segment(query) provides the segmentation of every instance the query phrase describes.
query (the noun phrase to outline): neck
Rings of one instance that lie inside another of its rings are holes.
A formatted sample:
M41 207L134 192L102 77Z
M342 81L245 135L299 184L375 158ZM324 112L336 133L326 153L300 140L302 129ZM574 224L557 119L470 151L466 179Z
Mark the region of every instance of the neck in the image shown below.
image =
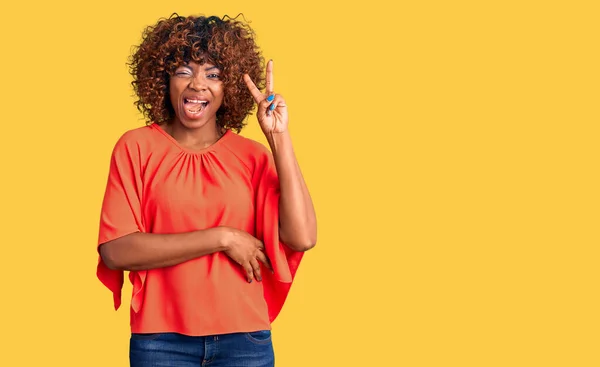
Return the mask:
M191 129L186 127L178 121L175 120L165 126L165 130L177 141L182 145L190 148L203 149L215 143L223 134L223 132L215 122L211 122L207 123L201 127Z

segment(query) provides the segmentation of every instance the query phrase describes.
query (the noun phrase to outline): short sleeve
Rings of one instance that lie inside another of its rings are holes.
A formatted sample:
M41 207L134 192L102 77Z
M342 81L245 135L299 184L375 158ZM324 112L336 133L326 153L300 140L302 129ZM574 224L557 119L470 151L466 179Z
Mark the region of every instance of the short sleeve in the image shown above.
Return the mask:
M303 256L303 252L294 251L284 244L279 237L279 203L280 195L279 182L272 154L265 149L263 155L257 165L254 175L254 181L256 185L256 237L264 243L266 253L270 260L274 271L274 275L267 271L263 273L263 284L264 294L268 309L270 321L273 322L280 312L288 295Z
M143 232L144 228L141 211L141 200L142 186L140 156L137 144L126 139L127 134L119 139L112 152L107 183L101 209L100 221L97 248L102 244L134 232ZM124 271L110 270L98 255L97 274L98 279L113 293L113 297L115 310L119 308L121 303L121 294L124 278Z

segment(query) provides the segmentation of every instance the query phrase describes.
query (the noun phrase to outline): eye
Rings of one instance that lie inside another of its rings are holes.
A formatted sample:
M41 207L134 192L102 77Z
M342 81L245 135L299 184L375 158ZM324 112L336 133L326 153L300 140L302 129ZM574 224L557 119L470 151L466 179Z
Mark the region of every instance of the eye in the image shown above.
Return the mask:
M175 71L174 75L179 76L184 76L182 77L191 76L192 74L192 70L188 67L185 65L179 65L175 70Z
M219 79L220 75L216 73L210 73L212 74L208 74L207 77L210 79Z

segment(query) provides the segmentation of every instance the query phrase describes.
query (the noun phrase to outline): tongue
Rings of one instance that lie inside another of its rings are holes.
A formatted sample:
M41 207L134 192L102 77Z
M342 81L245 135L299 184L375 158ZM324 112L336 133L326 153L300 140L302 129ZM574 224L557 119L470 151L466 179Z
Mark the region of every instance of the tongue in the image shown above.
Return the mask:
M189 102L187 103L186 104L186 108L190 111L195 113L201 111L205 104L201 103L193 103Z

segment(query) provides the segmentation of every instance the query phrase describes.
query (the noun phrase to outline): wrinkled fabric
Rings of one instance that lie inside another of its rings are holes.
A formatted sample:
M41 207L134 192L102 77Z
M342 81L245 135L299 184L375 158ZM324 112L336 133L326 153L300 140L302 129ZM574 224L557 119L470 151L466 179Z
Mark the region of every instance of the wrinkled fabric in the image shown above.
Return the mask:
M174 266L144 271L133 271L129 273L132 290L130 312L132 333L173 332L196 336L269 329L283 307L304 253L291 250L279 240L279 182L271 152L263 145L228 130L216 143L200 151L191 151L181 146L158 125L153 124L128 131L119 138L112 152L108 179L101 212L100 226L97 246L135 232L172 234L201 230L219 226L227 226L248 232L264 242L266 253L272 263L274 275L263 267L263 281L248 283L243 270L225 254L220 252L200 257ZM124 271L110 270L99 255L96 276L112 292L115 311L121 306Z

